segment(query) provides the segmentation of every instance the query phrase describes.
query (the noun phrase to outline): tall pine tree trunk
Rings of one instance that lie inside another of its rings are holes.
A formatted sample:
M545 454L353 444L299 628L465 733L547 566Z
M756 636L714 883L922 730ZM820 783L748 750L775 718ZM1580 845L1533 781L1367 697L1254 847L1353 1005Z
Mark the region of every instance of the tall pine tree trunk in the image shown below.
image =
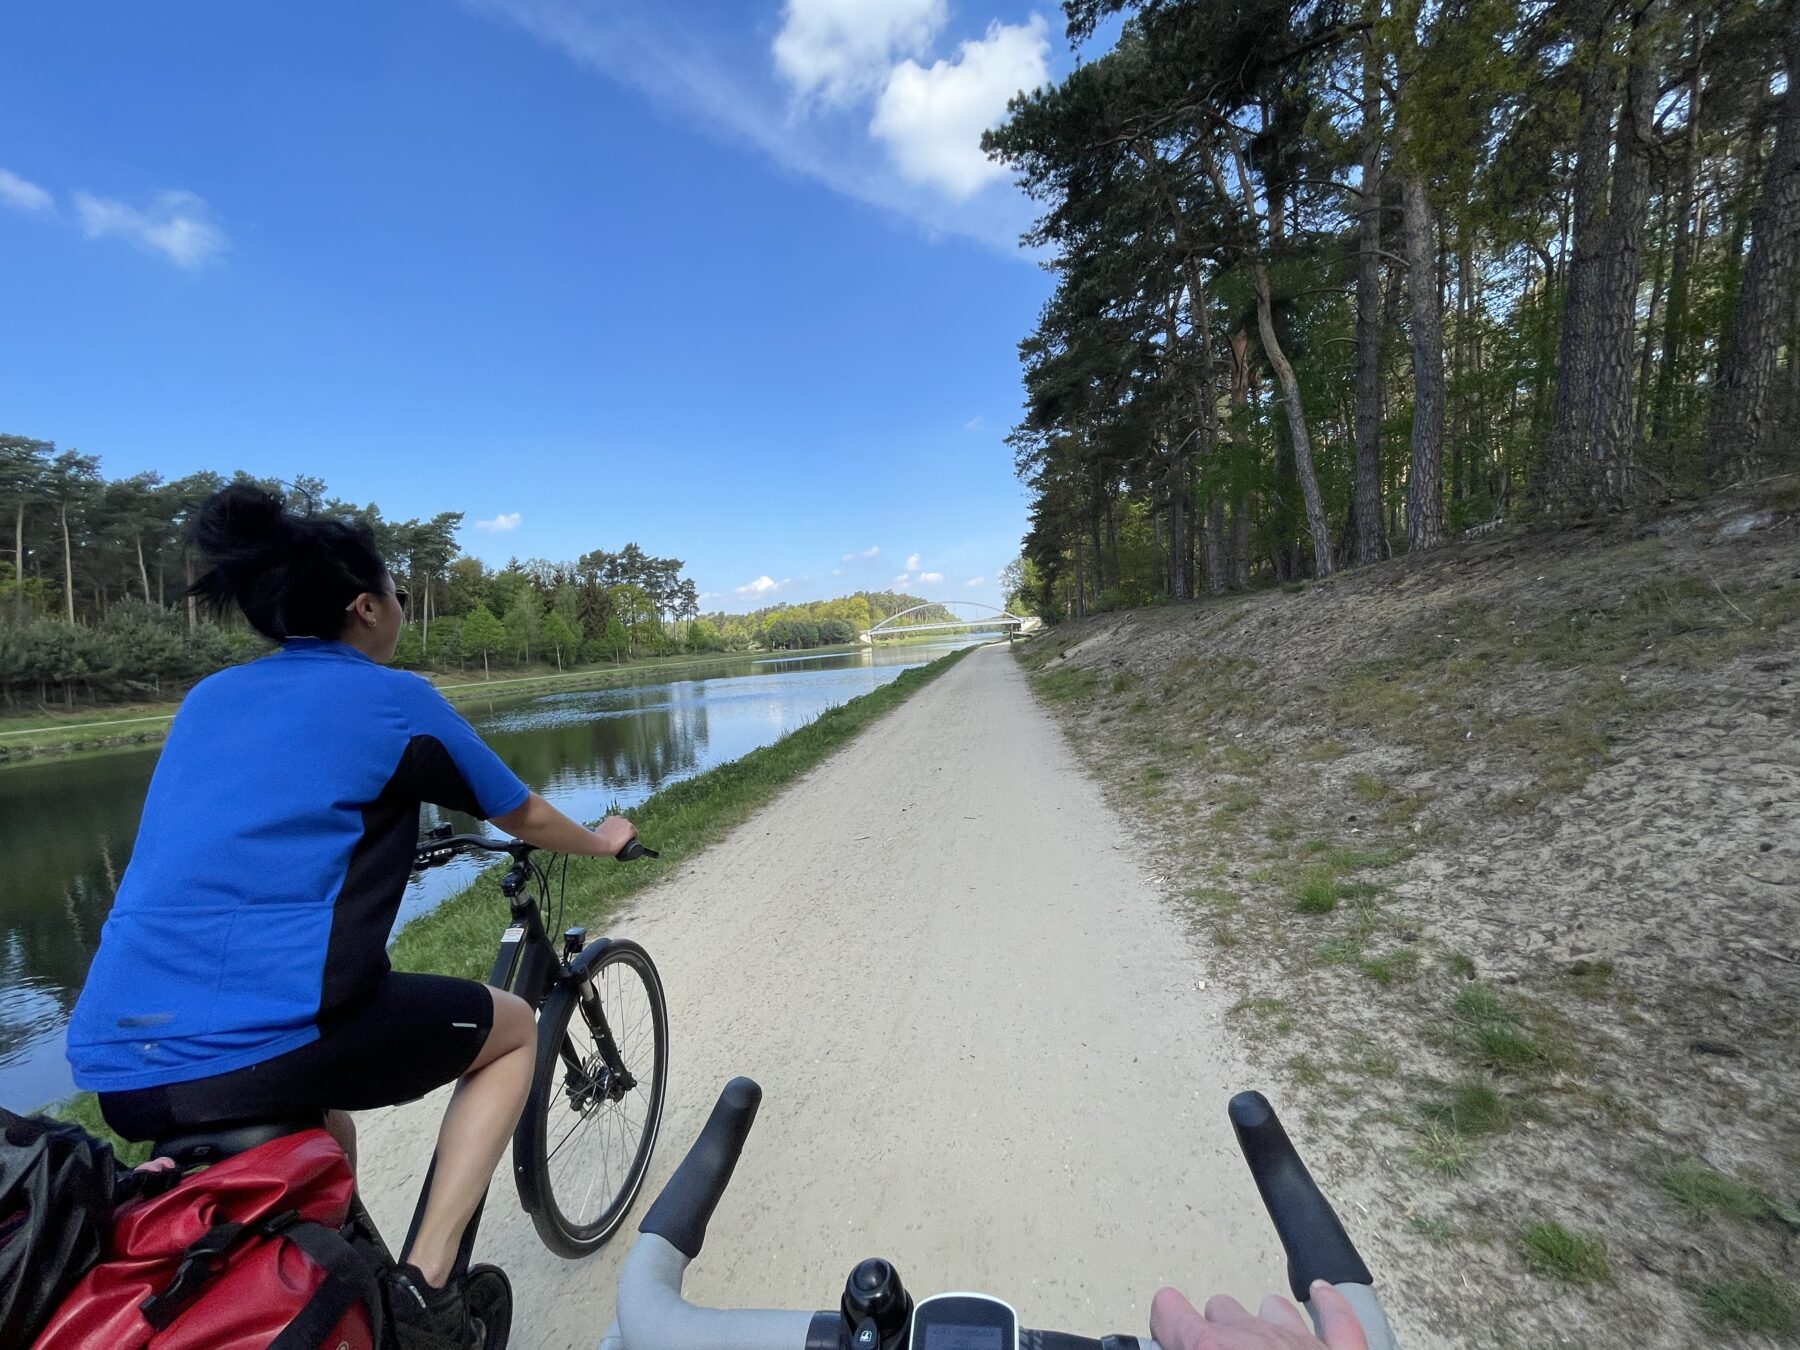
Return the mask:
M1224 569L1224 544L1225 518L1223 494L1215 487L1209 494L1205 526L1203 533L1205 580L1210 593L1216 596L1224 594L1230 584Z
M1402 195L1405 223L1414 382L1414 409L1410 467L1407 482L1407 525L1409 549L1417 551L1438 546L1444 538L1443 474L1442 461L1445 396L1442 324L1439 306L1438 261L1433 214L1423 180L1410 168L1403 177Z
M59 516L63 540L65 596L67 621L72 625L75 621L74 596L71 543L67 511L67 502L65 498L60 504Z
M1365 43L1363 79L1361 185L1356 297L1355 458L1351 515L1351 563L1361 566L1380 560L1383 548L1382 491L1380 444L1382 389L1381 368L1382 304L1380 276L1381 161L1380 154L1380 57L1372 40Z
M1259 336L1281 389L1296 473L1299 480L1313 549L1316 577L1330 576L1333 566L1329 532L1315 470L1305 414L1297 377L1281 346L1273 320L1271 285L1265 260L1259 252L1250 259L1250 269L1255 295ZM1253 225L1259 220L1240 138L1233 132L1230 145L1240 186L1244 216ZM1226 195L1215 165L1213 172L1217 187Z
M1720 481L1747 476L1762 462L1770 429L1778 351L1792 310L1797 258L1800 254L1800 77L1800 3L1788 0L1785 9L1784 57L1787 81L1778 118L1774 150L1764 170L1760 198L1754 213L1750 246L1728 338L1708 434L1709 470Z
M1592 388L1591 494L1595 504L1615 510L1623 508L1635 492L1636 424L1633 414L1636 317L1649 186L1651 144L1657 73L1649 47L1646 12L1641 10L1633 17L1623 106L1618 120L1604 248L1596 279L1595 359Z
M134 536L139 571L144 593L145 600L147 605L153 604L145 559L143 551L141 532Z
M1578 35L1577 60L1585 67L1580 80L1572 213L1572 240L1564 266L1565 294L1550 435L1534 492L1550 511L1579 511L1593 507L1593 481L1588 469L1593 438L1594 386L1601 300L1598 273L1607 225L1606 205L1613 122L1618 102L1618 82L1608 49L1612 18L1610 0L1588 0L1575 21Z
M24 534L25 504L23 491L15 512L15 575L14 612L15 621L22 618L24 599L25 563L25 547Z
M1667 299L1664 308L1661 353L1652 402L1649 436L1653 443L1665 444L1671 436L1671 415L1688 320L1689 272L1691 262L1699 169L1700 102L1704 53L1704 20L1696 15L1692 71L1687 92L1687 127L1680 171L1682 175L1675 212Z

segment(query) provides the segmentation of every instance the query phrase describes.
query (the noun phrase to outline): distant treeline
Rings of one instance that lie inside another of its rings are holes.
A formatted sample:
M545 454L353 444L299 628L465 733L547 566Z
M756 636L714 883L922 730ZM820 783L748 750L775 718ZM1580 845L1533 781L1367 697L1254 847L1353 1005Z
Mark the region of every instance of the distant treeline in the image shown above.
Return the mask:
M696 591L680 559L653 557L632 542L616 552L596 548L573 561L515 560L496 570L458 550L462 513L443 513L427 520L386 518L379 507L329 498L323 481L303 476L287 484L240 475L197 474L167 483L153 473L108 481L98 459L33 439L0 435L0 538L11 544L0 561L0 698L12 708L164 697L214 670L264 653L269 645L233 616L215 622L184 595L196 567L185 545L189 518L201 501L229 481L250 481L283 494L291 508L365 520L408 602L395 664L442 671L594 663L674 653L743 651L847 643L873 623L923 601L889 593L869 593L809 606L778 606L748 615L699 615Z

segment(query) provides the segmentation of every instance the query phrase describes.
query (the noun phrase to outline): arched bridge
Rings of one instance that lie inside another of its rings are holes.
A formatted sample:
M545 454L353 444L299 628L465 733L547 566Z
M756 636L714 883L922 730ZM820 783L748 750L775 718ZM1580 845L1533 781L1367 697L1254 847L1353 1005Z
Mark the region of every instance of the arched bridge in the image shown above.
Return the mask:
M1015 632L1032 631L1040 625L1041 620L1018 616L997 607L974 601L949 601L927 602L889 616L860 635L860 641L871 643L883 636L984 627L1011 627ZM989 611L994 616L961 621L908 624L900 622L910 615L927 609L949 609L953 607L974 607Z

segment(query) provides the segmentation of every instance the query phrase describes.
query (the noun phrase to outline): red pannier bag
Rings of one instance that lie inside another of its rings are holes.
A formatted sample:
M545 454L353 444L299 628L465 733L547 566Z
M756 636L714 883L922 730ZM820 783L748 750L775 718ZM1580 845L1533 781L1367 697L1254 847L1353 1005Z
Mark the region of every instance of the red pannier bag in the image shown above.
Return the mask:
M378 1272L342 1235L353 1190L353 1177L342 1149L323 1129L286 1135L193 1173L162 1194L127 1204L116 1212L106 1252L65 1298L35 1342L32 1350L376 1350L383 1316Z

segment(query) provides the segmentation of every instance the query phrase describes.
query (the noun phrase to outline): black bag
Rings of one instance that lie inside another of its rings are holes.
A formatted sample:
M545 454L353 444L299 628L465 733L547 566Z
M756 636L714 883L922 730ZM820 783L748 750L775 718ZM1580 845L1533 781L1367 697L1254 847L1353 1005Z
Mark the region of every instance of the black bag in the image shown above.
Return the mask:
M100 1258L111 1227L116 1191L122 1170L107 1144L74 1125L37 1116L22 1117L0 1107L0 1346L28 1346L71 1287Z

